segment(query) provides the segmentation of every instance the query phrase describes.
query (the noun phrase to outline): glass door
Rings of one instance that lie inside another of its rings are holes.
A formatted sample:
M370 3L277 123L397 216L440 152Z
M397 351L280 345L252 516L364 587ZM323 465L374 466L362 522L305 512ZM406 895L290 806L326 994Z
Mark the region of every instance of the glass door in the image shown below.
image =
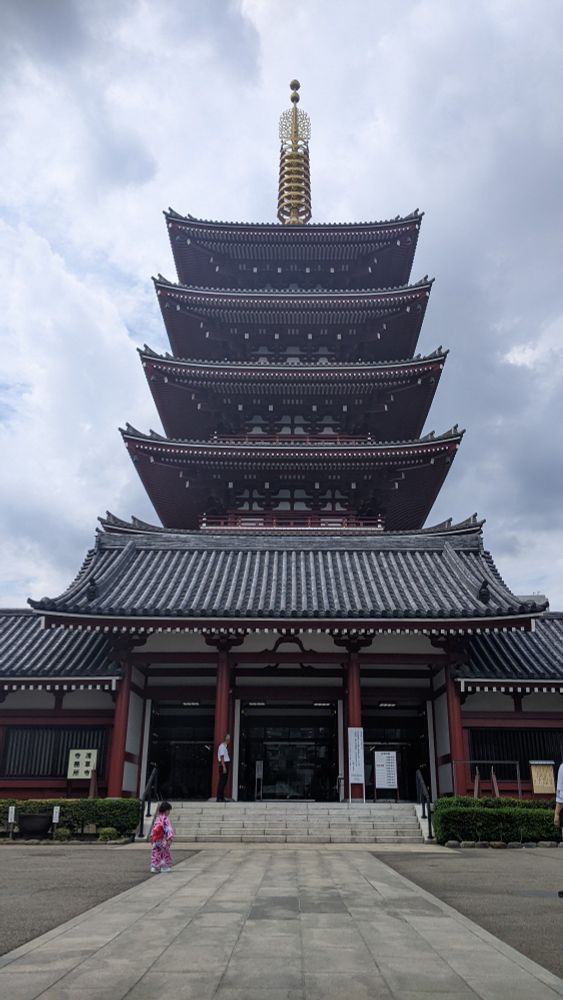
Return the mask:
M271 706L243 706L241 712L240 758L239 777L239 798L249 800L255 797L257 767L262 772L261 793L264 800L305 800L331 801L337 798L338 759L336 709L333 704L304 706L281 705Z

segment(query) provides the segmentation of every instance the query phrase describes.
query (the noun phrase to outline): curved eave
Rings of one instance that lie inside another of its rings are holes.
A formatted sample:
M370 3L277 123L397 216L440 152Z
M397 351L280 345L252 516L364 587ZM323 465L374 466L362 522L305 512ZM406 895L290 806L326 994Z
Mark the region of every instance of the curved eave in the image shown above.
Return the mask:
M290 464L329 459L333 465L344 459L381 461L385 464L424 459L455 452L461 443L464 431L453 430L437 437L429 437L413 441L380 443L366 442L347 444L297 444L293 441L283 444L208 442L171 440L156 434L145 436L133 428L121 429L123 439L130 450L141 451L146 454L181 461L183 457L195 460L213 460L246 461L261 458L284 461Z
M187 381L210 382L218 386L222 383L235 384L274 382L298 384L302 382L310 386L312 381L323 387L327 380L350 380L356 384L359 380L364 384L392 384L425 376L431 373L439 375L445 363L448 351L438 352L418 359L369 364L364 362L351 363L347 362L318 364L301 363L297 364L277 363L258 364L250 362L218 363L175 358L140 349L139 353L143 366L147 372L154 371L173 378L178 377Z
M383 221L352 223L311 223L289 226L279 223L247 223L205 220L178 213L170 208L163 213L167 222L182 226L200 236L207 231L213 234L222 233L236 240L237 234L244 236L252 235L258 238L265 236L289 242L298 238L314 240L316 235L334 234L338 239L347 234L381 233L388 230L391 234L415 223L420 223L424 214L417 211L405 216Z
M290 615L256 617L234 616L190 616L181 611L175 615L151 616L140 611L134 617L117 614L101 614L94 609L89 614L79 610L54 611L46 609L47 601L29 601L30 605L45 616L46 627L66 626L70 628L116 635L125 632L148 634L155 632L188 632L209 629L224 631L247 630L254 632L266 632L286 627L290 621L292 628L321 633L341 629L353 635L367 630L386 634L393 632L406 634L451 635L468 635L501 631L531 631L533 620L541 615L542 611L526 611L512 615L484 615L480 617L457 617L433 618L425 617L399 618L391 615L384 617L372 617L367 614L343 617L329 615L305 617Z
M230 311L266 308L283 311L302 310L352 311L361 310L368 312L372 309L400 307L428 298L433 284L433 279L425 279L417 283L390 289L301 291L285 290L245 290L202 288L170 282L160 276L153 279L157 295L161 298L167 297L186 304L192 304L196 310L202 308Z
M172 530L132 517L128 522L107 510L105 517L98 517L102 532L115 536L143 535L152 536L166 536L172 539L176 534L181 538L194 537L194 530ZM416 533L419 538L428 538L434 536L441 538L453 537L457 540L461 536L473 540L481 537L484 521L474 514L460 522L453 523L451 518L434 525L430 525L421 529ZM413 532L395 531L397 532L381 531L378 528L377 533L380 544L382 539L402 539L413 536ZM361 539L366 537L366 528L354 528L347 531L348 536L352 535ZM300 532L300 538L306 537L313 538L318 536L318 530L310 528ZM240 528L231 528L221 532L230 536L240 535ZM261 532L270 540L275 533L270 527ZM261 535L260 529L252 529L255 537ZM286 543L288 535L286 531L282 536ZM335 529L333 537L339 532Z

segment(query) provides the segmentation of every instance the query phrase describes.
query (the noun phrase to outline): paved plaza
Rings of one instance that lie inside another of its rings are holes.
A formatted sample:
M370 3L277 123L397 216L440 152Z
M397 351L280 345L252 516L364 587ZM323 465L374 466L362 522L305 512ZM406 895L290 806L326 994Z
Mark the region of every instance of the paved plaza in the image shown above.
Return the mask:
M249 846L204 849L176 866L170 874L153 876L0 958L0 995L15 1000L79 998L83 1000L140 1000L162 994L169 1000L379 1000L411 1000L437 997L441 1000L554 1000L563 996L563 982L387 866L382 859L363 849L261 848Z

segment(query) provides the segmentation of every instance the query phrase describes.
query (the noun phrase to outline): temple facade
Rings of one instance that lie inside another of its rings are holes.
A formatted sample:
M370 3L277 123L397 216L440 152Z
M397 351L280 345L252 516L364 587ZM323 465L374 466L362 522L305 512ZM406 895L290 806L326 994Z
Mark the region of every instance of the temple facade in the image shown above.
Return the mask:
M426 356L415 353L433 282L410 279L422 218L418 211L383 223L310 224L309 119L299 107L299 83L291 82L291 107L282 116L278 224L217 223L165 212L178 281L155 278L155 288L171 350L163 355L146 346L138 352L164 433L140 431L128 424L121 435L161 524L106 515L76 578L60 596L30 601L32 611L7 611L0 614L0 795L85 794L87 781L67 774L70 749L95 750L97 783L104 795L139 795L151 764L158 765L161 794L173 799L208 799L216 791L215 749L227 731L233 735L233 764L227 793L235 799L335 800L386 797L375 785L374 753L386 749L396 754L399 798L414 799L416 771L422 769L435 795L470 789L478 762L491 763L505 788L530 791L529 760L563 757L563 628L543 597L515 595L505 583L483 543L482 520L425 525L463 438L457 426L438 434L423 432L448 354L441 346ZM363 730L365 783L349 781L348 730Z

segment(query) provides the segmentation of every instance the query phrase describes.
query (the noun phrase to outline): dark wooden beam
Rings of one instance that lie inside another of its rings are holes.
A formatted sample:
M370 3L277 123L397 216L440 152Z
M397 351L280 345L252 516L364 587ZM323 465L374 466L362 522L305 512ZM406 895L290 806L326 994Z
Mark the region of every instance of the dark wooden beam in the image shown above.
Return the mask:
M346 664L347 652L332 652L302 651L298 649L294 651L262 651L257 653L238 651L229 654L231 665L239 667L254 664L278 664L299 663L312 664L316 663L327 664ZM217 654L205 651L199 652L158 652L152 653L143 651L132 654L131 661L135 666L146 664L197 664L217 664ZM434 652L415 654L365 652L359 656L361 665L376 664L402 664L406 666L417 665L443 665L449 661L444 654Z

